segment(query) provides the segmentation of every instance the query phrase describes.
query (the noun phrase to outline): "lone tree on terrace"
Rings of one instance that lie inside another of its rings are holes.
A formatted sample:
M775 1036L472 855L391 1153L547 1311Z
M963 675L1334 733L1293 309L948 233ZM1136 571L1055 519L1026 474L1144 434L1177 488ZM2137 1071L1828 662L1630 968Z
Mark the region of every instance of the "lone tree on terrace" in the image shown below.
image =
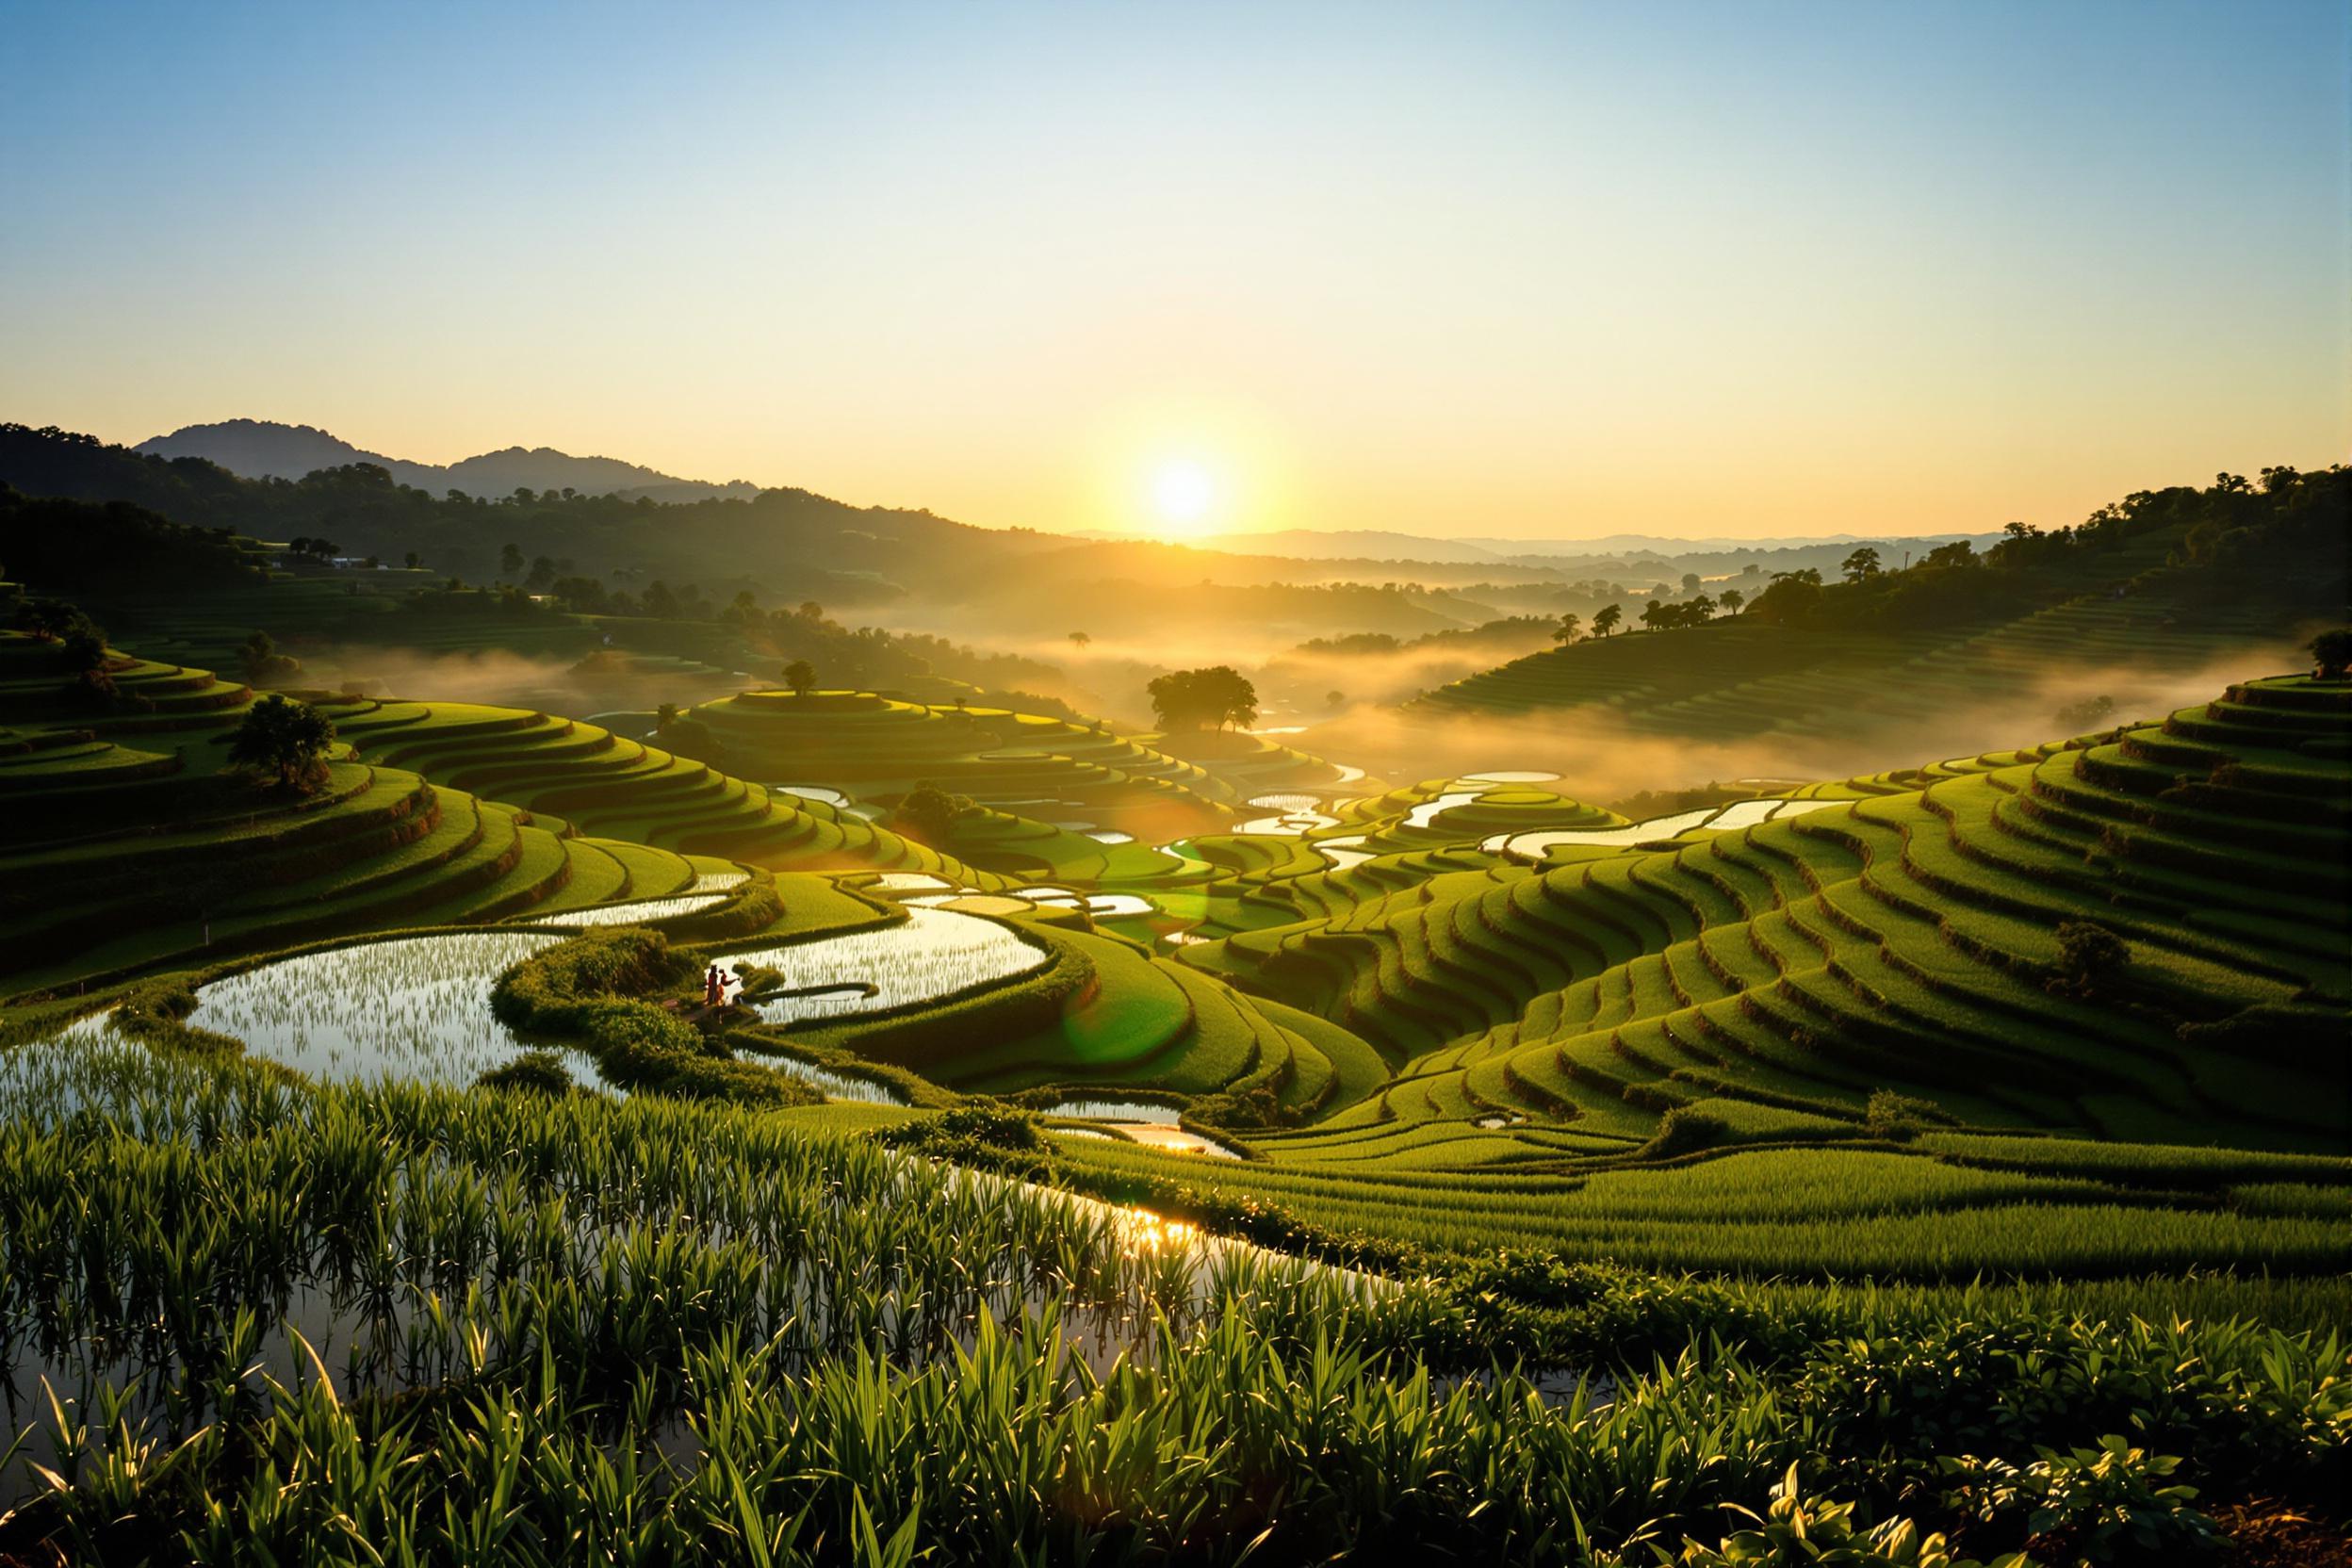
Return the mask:
M298 793L309 793L325 778L324 758L335 736L333 722L309 705L273 694L263 698L250 709L228 748L230 762L271 776L280 787Z
M2352 628L2341 628L2323 632L2313 638L2308 645L2318 677L2323 679L2339 680L2345 678L2348 670L2352 670Z
M1228 722L1246 728L1257 721L1257 698L1253 684L1231 667L1222 665L1167 673L1152 680L1147 687L1154 710L1164 730L1214 727L1222 730Z
M924 781L903 798L893 811L893 826L933 848L946 848L952 841L955 822L973 806L970 798L942 790L936 783Z
M816 683L816 673L812 664L808 660L794 660L786 665L782 672L783 680L798 696L805 697Z
M1578 635L1581 625L1581 618L1574 612L1564 612L1560 616L1558 625L1551 635L1555 643L1564 645L1575 641Z

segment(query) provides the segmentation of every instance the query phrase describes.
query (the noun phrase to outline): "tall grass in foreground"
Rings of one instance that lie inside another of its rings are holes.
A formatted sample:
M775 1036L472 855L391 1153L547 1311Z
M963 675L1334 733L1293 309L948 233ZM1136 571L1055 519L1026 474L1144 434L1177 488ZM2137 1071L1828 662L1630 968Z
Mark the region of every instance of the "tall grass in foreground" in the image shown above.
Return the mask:
M2112 1431L2145 1452L2191 1456L2186 1475L2213 1494L2329 1494L2352 1420L2344 1346L2243 1325L2100 1324L2015 1307L1977 1314L1894 1296L1823 1297L1801 1308L1735 1287L1499 1266L1483 1282L1380 1281L1218 1245L1111 1208L929 1165L733 1107L409 1088L297 1087L249 1063L199 1064L122 1049L29 1049L0 1054L0 1361L23 1449L7 1480L23 1504L0 1527L0 1554L48 1542L90 1560L947 1562L1312 1561L1355 1547L1430 1560L1649 1562L1648 1543L1714 1542L1795 1467L1803 1491L1968 1528L1985 1555L2022 1537L1992 1494L1954 1493L1938 1458L2047 1465L2037 1446L2086 1446ZM1512 1304L1576 1316L1590 1380L1505 1359ZM2154 1493L2151 1464L2124 1462L2120 1483Z

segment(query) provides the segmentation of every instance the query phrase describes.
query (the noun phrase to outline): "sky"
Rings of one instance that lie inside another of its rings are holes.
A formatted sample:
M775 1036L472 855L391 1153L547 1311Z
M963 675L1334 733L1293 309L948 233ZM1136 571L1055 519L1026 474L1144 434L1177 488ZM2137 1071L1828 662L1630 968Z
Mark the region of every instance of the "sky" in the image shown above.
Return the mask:
M1918 532L2067 523L2131 490L2344 459L2352 424L2352 42L2342 4L1256 4L443 7L0 4L0 417L134 442L190 423L244 416L318 425L371 450L434 463L516 444L622 457L686 477L786 484L995 526L1187 532L1297 527L1524 537Z

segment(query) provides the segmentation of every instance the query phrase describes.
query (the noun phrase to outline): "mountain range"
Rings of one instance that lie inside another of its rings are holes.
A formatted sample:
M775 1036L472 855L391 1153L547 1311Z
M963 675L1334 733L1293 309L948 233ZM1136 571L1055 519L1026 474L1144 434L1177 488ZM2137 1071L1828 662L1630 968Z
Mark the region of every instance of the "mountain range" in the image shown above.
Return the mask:
M760 487L743 481L721 483L682 479L621 460L598 456L576 456L552 449L514 447L471 457L446 466L419 463L366 450L317 427L239 418L189 426L139 443L134 450L166 458L201 457L245 478L296 480L318 470L364 462L386 468L397 482L439 494L452 489L481 498L504 498L518 489L646 498L665 503L757 495Z

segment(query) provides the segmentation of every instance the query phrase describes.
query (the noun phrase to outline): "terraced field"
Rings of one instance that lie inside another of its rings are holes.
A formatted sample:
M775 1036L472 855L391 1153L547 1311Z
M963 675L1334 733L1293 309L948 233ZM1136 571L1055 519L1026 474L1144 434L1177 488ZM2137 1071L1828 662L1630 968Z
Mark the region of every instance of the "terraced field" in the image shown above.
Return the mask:
M381 928L445 925L680 894L742 864L950 872L959 879L988 878L865 823L764 791L589 726L519 710L350 700L326 706L342 738L322 789L301 799L270 794L222 770L228 741L255 694L202 670L116 656L108 665L116 694L103 705L68 687L48 646L12 632L0 637L0 794L12 806L0 828L0 985L14 992L101 985L158 968Z
M714 738L714 760L745 776L831 787L860 800L888 800L926 782L1024 817L1153 844L1230 821L1233 790L1203 769L1133 740L1048 716L973 707L931 706L861 692L750 692L697 707L689 714Z
M552 933L642 921L686 930L755 870L776 903L705 948L747 989L727 1028L736 1055L861 1100L933 1105L987 1095L1039 1105L1144 1095L1243 1158L1185 1165L1195 1190L1423 1247L1454 1235L1674 1266L1941 1277L1958 1261L2024 1274L2227 1263L2308 1272L2348 1234L2315 1190L2348 1174L2343 1021L2352 981L2344 858L2352 692L2301 678L2251 681L2159 724L1829 783L1632 824L1519 773L1383 787L1249 738L1213 743L1231 778L1098 730L995 710L939 709L861 694L750 693L694 712L725 749L798 782L768 789L601 727L522 710L347 698L329 707L345 747L317 797L265 805L216 767L251 692L193 670L121 661L118 702L73 731L57 725L58 685L22 639L11 644L2 787L41 805L0 859L14 992L116 981L369 931L515 922ZM1217 829L1133 844L1087 821L989 808L959 818L954 859L884 831L859 808L925 777L1054 809L1178 813ZM1119 1190L1184 1157L1056 1121L1054 1143L1096 1185ZM2183 1190L2206 1194L2156 1241L2115 1240L2110 1211L2177 1207ZM2218 1141L2246 1152L2227 1179L2183 1171L2180 1151ZM2060 939L2068 924L2096 923L2120 949Z
M471 705L364 700L326 705L341 737L365 760L428 773L434 780L498 799L558 827L778 870L870 869L987 876L822 801L769 789L594 725L530 710Z
M1923 770L1919 784L1730 830L1697 828L1672 848L1608 852L1543 871L1502 865L1438 875L1298 922L1183 948L1178 956L1354 1027L1399 1064L1392 1085L1313 1134L1288 1135L1268 1152L1302 1163L1350 1153L1366 1139L1446 1137L1446 1162L1481 1167L1633 1155L1673 1112L1697 1145L1865 1135L1872 1093L1898 1090L1957 1125L2339 1152L2348 1135L2341 1013L2352 987L2343 851L2352 783L2338 755L2352 724L2345 690L2287 678L2246 683L2216 701L2097 743ZM2128 944L2129 962L2088 980L2069 976L2056 931L2066 922L2097 922Z

